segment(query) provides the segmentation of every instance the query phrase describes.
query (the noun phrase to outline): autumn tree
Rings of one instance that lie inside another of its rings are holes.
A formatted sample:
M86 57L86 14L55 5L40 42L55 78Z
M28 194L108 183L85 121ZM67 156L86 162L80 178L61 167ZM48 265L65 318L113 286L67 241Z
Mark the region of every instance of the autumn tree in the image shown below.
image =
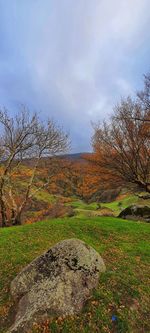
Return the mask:
M1 164L0 175L0 206L2 225L3 227L9 225L17 225L21 224L21 216L28 202L36 192L45 187L49 184L50 176L41 184L35 187L35 182L37 170L40 162L42 158L47 158L66 151L68 147L68 137L61 128L57 127L53 121L49 120L45 123L41 122L37 114L31 114L26 108L22 107L16 115L12 117L9 114L7 110L0 110L0 124L1 128L0 145L0 160ZM17 191L18 182L16 181L15 174L19 175L24 165L26 160L32 161L32 166L29 175L27 175L24 183L24 187L20 198L18 198Z
M143 91L137 94L137 99L131 99L131 97L121 100L120 104L115 107L114 113L110 118L108 122L99 123L94 125L94 134L92 140L94 150L97 156L98 162L104 173L108 174L113 177L117 177L119 182L121 181L123 185L128 184L133 184L146 191L150 192L150 76L145 76L145 85Z

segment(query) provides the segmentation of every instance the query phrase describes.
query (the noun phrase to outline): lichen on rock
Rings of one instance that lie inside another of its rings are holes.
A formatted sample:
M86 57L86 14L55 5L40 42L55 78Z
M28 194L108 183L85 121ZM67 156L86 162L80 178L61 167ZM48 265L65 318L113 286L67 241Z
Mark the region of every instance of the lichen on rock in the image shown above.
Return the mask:
M18 275L11 283L11 294L14 299L18 301L18 311L16 317L15 322L8 332L11 333L19 333L28 332L28 329L31 328L34 322L38 322L52 316L65 316L75 314L80 312L85 302L89 297L93 288L97 287L99 280L99 273L105 271L105 265L102 258L100 256L94 249L82 241L77 239L68 239L57 244L26 267Z

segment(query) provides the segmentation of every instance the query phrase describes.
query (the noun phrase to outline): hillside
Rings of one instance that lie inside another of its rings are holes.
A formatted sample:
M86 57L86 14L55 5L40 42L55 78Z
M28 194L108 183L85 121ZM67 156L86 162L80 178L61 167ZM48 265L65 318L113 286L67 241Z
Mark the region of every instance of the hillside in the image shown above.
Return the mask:
M10 297L9 290L10 282L22 268L43 252L62 239L75 237L83 240L95 248L103 256L107 269L105 274L101 275L98 289L94 292L92 297L88 302L84 310L80 315L65 319L61 318L55 319L40 326L34 328L33 332L61 333L74 333L78 332L85 333L89 332L108 333L142 333L150 331L149 322L149 291L148 282L150 274L149 257L149 224L106 217L84 218L70 218L47 220L33 224L16 227L5 228L0 230L0 264L1 268L0 275L0 333L6 332L14 317L15 313L15 307Z
M79 153L75 153L63 155L61 155L61 158L70 159L68 160L77 161L85 161L84 159L84 155L89 155L90 157L91 153L87 152L81 152Z

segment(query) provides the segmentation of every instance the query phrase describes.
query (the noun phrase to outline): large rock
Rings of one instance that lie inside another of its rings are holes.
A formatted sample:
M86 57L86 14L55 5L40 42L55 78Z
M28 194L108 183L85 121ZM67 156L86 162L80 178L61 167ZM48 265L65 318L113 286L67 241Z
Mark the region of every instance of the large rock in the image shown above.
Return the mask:
M80 312L85 302L89 298L92 289L98 285L99 277L100 272L105 272L105 266L103 261L99 254L91 247L80 240L76 239L68 239L57 244L48 251L36 259L23 270L11 283L11 294L18 303L18 310L14 325L10 328L9 333L15 332L19 333L28 332L28 329L33 326L33 322L38 322L45 319L50 316L63 316L75 314Z
M146 206L142 206L132 205L126 208L120 213L118 217L126 219L143 220L147 222L150 222L150 207Z

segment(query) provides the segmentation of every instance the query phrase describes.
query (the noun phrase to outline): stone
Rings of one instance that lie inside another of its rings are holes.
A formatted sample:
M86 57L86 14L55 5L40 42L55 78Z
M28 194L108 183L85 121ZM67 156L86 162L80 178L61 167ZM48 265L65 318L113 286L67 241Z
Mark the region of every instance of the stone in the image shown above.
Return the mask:
M65 316L79 313L82 309L86 301L90 297L92 289L97 287L100 273L105 271L105 265L100 255L91 247L82 241L77 239L68 239L60 242L45 253L37 258L21 271L16 278L12 281L10 290L12 296L18 305L18 311L16 315L15 322L8 332L11 333L20 333L27 332L32 326L34 322L38 323L52 316Z
M150 207L146 206L138 205L140 206L134 205L132 205L126 208L120 213L118 217L121 218L128 219L139 220L143 220L147 222L150 222Z

